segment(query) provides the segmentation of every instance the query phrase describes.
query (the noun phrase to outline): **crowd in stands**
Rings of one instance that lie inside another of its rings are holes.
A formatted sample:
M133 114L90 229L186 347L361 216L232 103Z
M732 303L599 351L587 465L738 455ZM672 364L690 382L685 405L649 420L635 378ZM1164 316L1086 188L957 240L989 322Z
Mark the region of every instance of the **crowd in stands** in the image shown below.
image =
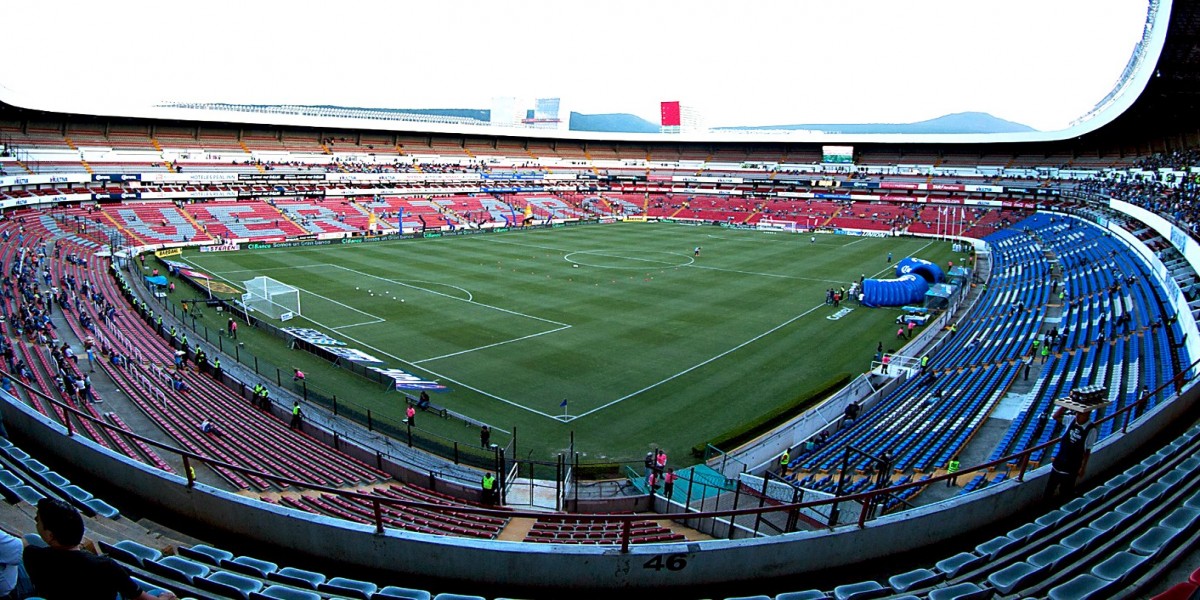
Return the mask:
M1086 181L1080 184L1081 191L1107 195L1140 206L1158 214L1172 218L1194 235L1200 234L1200 177L1191 173L1181 177L1169 175L1161 181L1149 175L1139 176L1113 176ZM1189 171L1194 166L1200 166L1200 151L1191 149L1186 151L1153 154L1138 161L1136 167L1147 170L1170 169L1176 171Z

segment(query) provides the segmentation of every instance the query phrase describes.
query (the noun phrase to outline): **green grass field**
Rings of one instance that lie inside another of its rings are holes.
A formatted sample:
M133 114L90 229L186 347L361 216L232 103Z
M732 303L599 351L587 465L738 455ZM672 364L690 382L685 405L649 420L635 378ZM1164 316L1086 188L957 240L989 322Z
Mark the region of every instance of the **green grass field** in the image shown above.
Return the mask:
M185 262L235 285L263 274L301 289L302 316L286 325L317 328L398 368L445 383L453 391L434 395L433 401L497 428L493 441L504 442L515 426L519 432L519 458L547 459L567 448L572 432L583 461L637 461L651 447L665 447L677 464L689 461L688 450L794 401L841 374L857 375L866 369L879 341L893 348L896 310L857 307L838 320L826 319L837 311L824 303L825 289L878 275L891 277L886 255L917 256L943 264L952 257L948 243L912 238L867 238L818 234L816 244L803 235L666 224L631 223L389 242L183 255ZM246 348L285 367L298 366L309 371L309 386L337 391L339 400L370 409L376 418L404 419L400 394L294 350L276 338L242 334ZM455 421L419 416L417 426L478 447L478 432ZM209 327L221 326L214 314Z

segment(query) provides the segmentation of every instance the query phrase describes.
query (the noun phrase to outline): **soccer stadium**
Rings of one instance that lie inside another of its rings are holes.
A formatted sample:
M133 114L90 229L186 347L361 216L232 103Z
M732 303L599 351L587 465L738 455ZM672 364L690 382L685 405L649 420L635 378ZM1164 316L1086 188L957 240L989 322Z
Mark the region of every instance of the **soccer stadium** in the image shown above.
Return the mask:
M0 548L25 547L0 567L0 595L53 599L91 585L60 570L46 582L45 552L81 551L120 565L143 592L186 598L333 600L649 597L735 599L1195 598L1200 592L1200 416L1195 406L1200 340L1200 246L1194 196L1200 188L1200 1L1149 0L1140 39L1113 89L1062 133L912 135L826 134L807 140L754 131L727 132L707 141L690 135L698 116L681 102L662 102L660 132L600 135L568 129L558 98L525 108L497 100L490 116L318 106L177 102L139 113L59 109L0 85L0 284L4 363L0 365ZM66 544L53 510L82 515L83 540Z

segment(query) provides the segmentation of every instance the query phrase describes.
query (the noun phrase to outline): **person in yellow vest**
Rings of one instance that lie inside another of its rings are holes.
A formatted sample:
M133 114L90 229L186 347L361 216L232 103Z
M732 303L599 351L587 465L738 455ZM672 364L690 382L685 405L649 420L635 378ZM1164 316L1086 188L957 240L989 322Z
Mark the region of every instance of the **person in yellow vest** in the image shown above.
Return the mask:
M960 462L956 454L947 464L947 474L952 476L947 481L947 487L953 487L957 485L956 481L957 477L955 476L960 468Z
M292 416L290 424L290 428L294 430L300 428L302 424L302 411L297 400L292 407Z
M789 449L785 448L780 457L779 461L780 469L779 473L780 477L786 477L790 461L790 454Z
M495 505L495 497L496 477L490 472L486 472L481 481L482 495L483 503L490 505Z

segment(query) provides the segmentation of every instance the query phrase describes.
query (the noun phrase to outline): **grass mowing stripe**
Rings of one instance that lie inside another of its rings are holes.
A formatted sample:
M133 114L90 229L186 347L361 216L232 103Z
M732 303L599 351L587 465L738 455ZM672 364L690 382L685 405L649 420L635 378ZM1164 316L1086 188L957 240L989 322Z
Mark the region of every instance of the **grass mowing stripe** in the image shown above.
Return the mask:
M833 373L856 374L866 369L878 342L894 339L896 310L858 308L836 321L821 319L838 311L822 304L827 287L848 285L863 275L895 269L884 257L917 255L945 266L950 244L911 238L839 238L832 236L765 235L761 232L714 229L678 225L629 223L378 243L214 253L197 256L194 264L241 275L274 268L271 275L387 319L386 323L342 329L332 335L455 388L437 401L461 413L506 429L520 427L522 449L544 459L564 450L571 431L587 456L639 459L651 442L677 456L795 398ZM328 384L381 416L403 417L395 395L354 381ZM420 427L469 443L478 443L476 431L427 418ZM293 264L334 263L339 269L284 270ZM254 352L278 352L282 361L296 360L278 342ZM350 377L333 367L308 384ZM703 246L694 268L680 269L672 260L691 261L694 246ZM575 268L563 256L573 253L594 264ZM560 422L563 398L569 398L570 423ZM376 297L351 291L367 280ZM807 317L782 324L811 309ZM392 300L407 295L407 305Z

